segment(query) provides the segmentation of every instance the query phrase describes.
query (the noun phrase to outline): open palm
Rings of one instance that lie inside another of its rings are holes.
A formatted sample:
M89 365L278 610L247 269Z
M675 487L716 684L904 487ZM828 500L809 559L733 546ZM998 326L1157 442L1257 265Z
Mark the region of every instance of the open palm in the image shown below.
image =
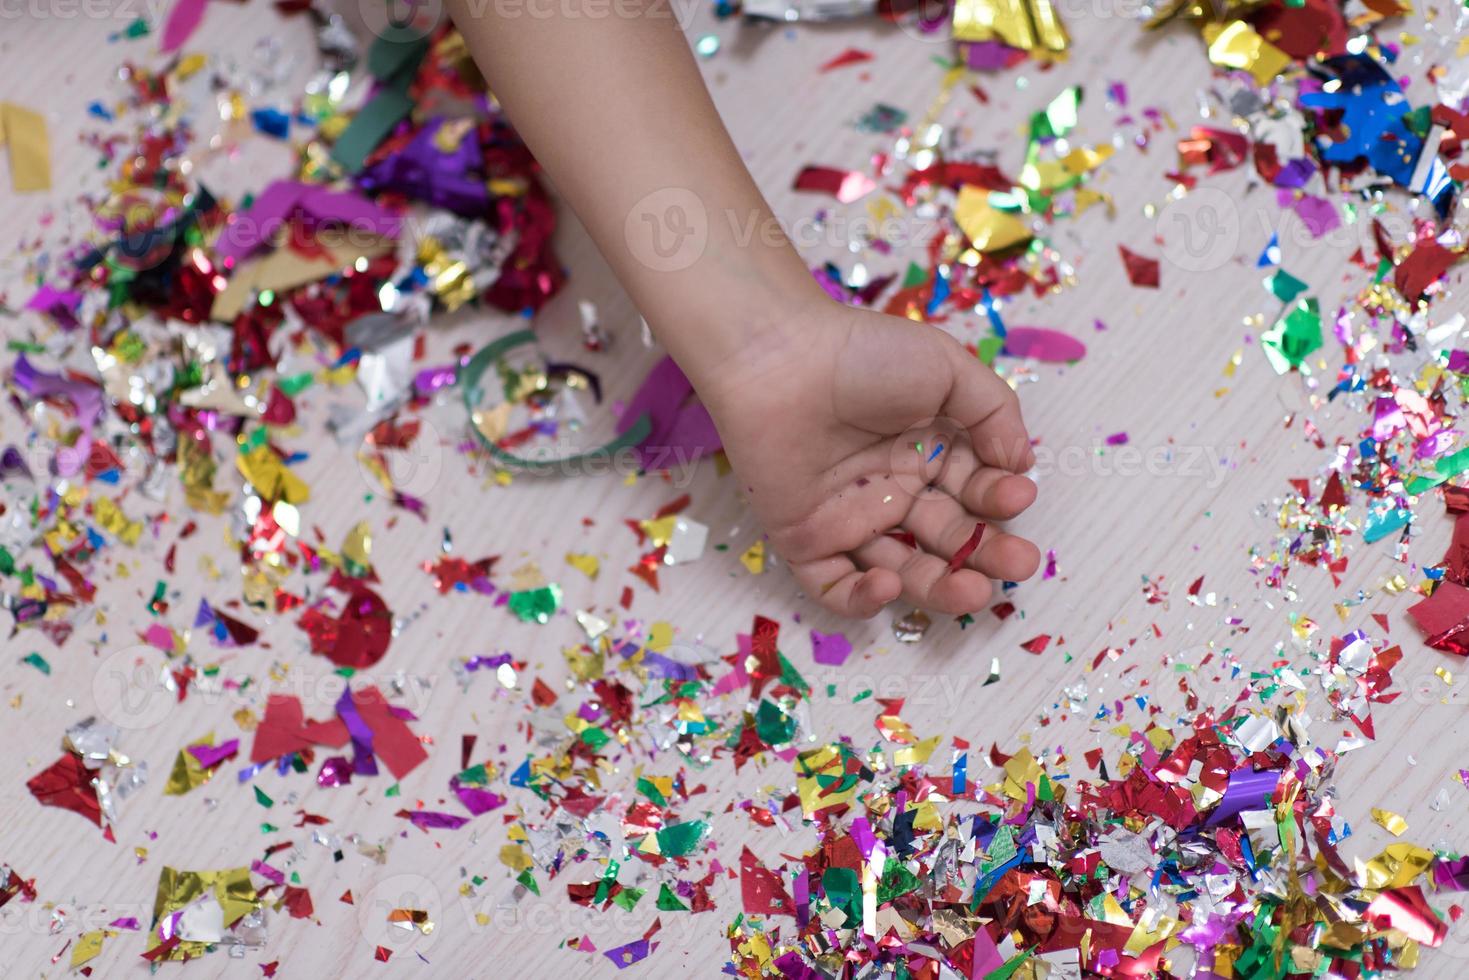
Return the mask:
M1022 474L1035 462L1013 390L939 328L825 302L782 333L793 340L750 352L703 391L737 475L776 552L784 558L807 593L834 611L867 618L898 597L939 613L961 614L981 609L992 592L991 579L1021 580L1035 573L1040 553L1032 542L987 526L977 549L955 570L949 559L969 540L977 524L1012 519L1033 502L1037 488Z

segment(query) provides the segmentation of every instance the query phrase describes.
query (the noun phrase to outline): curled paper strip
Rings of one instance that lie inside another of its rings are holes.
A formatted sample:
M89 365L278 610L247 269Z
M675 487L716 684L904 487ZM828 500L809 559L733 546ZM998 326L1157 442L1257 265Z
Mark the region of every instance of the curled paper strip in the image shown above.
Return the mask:
M534 459L518 456L505 450L473 424L469 426L476 440L498 461L508 466L533 472L547 473L574 464L611 457L625 449L636 447L652 433L652 420L644 414L636 417L632 423L614 439L601 446L583 453L551 459ZM472 420L484 395L480 383L488 368L517 347L534 343L536 334L530 330L520 330L507 335L485 346L473 356L460 373L459 380L464 397L466 409Z

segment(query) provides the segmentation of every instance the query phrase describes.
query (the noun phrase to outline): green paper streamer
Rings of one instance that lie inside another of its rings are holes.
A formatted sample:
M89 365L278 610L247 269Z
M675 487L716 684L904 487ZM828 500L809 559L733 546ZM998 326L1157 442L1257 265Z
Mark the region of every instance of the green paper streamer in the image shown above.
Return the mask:
M471 424L470 429L477 441L497 461L512 467L533 472L548 473L590 460L606 458L636 446L648 438L652 431L651 419L645 413L623 434L603 445L583 453L551 460L530 459L514 455L502 449ZM502 337L480 349L460 372L458 382L462 388L467 411L472 416L483 396L480 383L487 369L515 348L536 341L532 330L520 330Z

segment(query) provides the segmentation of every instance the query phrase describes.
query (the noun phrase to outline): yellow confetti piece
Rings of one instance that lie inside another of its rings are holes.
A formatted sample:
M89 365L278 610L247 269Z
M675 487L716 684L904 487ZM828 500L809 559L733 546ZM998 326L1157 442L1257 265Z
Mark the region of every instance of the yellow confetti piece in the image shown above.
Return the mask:
M44 118L39 114L12 103L0 102L0 145L8 147L12 187L17 192L45 191L50 189L52 185L48 134Z
M282 500L295 505L304 502L311 496L308 485L289 471L280 458L269 446L263 444L245 453L236 454L236 465L243 477L265 498L272 501Z
M755 541L740 557L740 561L749 572L755 575L762 574L765 569L765 546L763 541Z
M995 208L990 202L990 192L971 185L965 185L960 189L954 208L955 220L974 247L981 252L992 252L1002 250L1030 240L1032 236L1030 229L1020 218Z
M927 762L932 755L940 740L940 736L933 736L894 752L894 763L899 766L907 766L920 765Z
M1206 24L1203 28L1203 35L1208 47L1208 55L1210 62L1221 67L1240 69L1249 71L1258 85L1266 85L1290 64L1290 58L1284 51L1267 41L1247 22L1236 20L1226 25Z
M1069 38L1050 0L957 0L953 16L953 38L967 42L1000 41L1008 46L1034 52L1059 54L1069 47Z
M128 519L116 502L106 497L99 497L93 505L93 515L99 524L121 542L130 545L136 545L143 530L143 522Z
M1407 821L1401 815L1391 811L1372 807L1371 814L1373 821L1395 836L1401 836L1408 828Z
M1388 846L1378 855L1365 863L1359 858L1355 860L1357 873L1364 887L1371 889L1387 889L1407 886L1430 866L1433 859L1433 853L1423 848L1407 843L1396 843Z
M73 947L70 962L71 968L75 969L95 959L102 951L103 942L107 935L106 930L95 930L81 934Z
M529 854L521 847L515 844L506 844L500 849L499 858L502 864L517 872L523 871L531 867L533 863Z
M244 866L216 871L182 871L166 866L161 870L152 919L159 921L205 897L212 898L221 908L223 923L232 923L261 908L261 902L251 882L249 868ZM209 942L184 940L161 955L164 959L180 961L201 957L210 947ZM155 950L163 942L155 929L149 935L147 951Z
M600 560L595 556L590 554L566 553L565 562L580 571L590 579L596 580L600 567Z
M661 652L667 650L673 641L673 628L671 624L665 621L658 621L651 625L646 646L650 651Z

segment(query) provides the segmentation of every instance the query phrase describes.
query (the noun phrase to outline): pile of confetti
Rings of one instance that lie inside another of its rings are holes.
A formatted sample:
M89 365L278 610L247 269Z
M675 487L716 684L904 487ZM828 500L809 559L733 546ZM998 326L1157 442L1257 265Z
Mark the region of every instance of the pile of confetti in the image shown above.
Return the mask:
M124 916L67 937L53 958L83 972L123 932L148 962L269 951L271 916L317 917L280 812L331 852L387 862L386 845L330 829L298 797L368 785L387 798L450 737L407 706L411 678L381 688L353 675L384 661L403 628L373 565L373 526L358 521L338 544L310 525L312 488L299 474L317 437L348 445L395 512L428 528L428 506L397 466L448 403L465 415L456 447L473 473L502 484L596 427L602 384L589 366L536 361L528 331L436 361L425 353L429 320L479 306L531 317L565 281L551 244L555 214L533 159L498 112L452 27L358 45L342 21L305 3L278 5L316 36L321 68L292 99L231 61L186 52L206 6L182 0L160 26L139 20L116 43L161 35L162 66L126 63L116 92L88 107L107 188L87 198L88 234L32 255L26 325L3 376L27 437L0 448L0 598L21 635L70 652L84 624L106 624L96 593L131 549L156 544L168 575L205 521L225 517L241 594L181 610L161 578L128 630L165 665L141 682L176 699L255 683L221 662L238 649L264 650L256 620L281 616L344 680L328 717L309 717L300 697L270 691L205 731L179 732L161 793L181 797L208 787L253 795L274 842L252 863L214 870L161 869L150 921ZM420 616L482 603L528 624L573 624L579 638L550 682L515 651L454 657L453 681L467 696L493 684L492 710L519 713L515 746L459 736L458 768L439 799L394 802L401 826L454 843L494 819L507 836L495 870L467 874L460 893L550 896L595 911L653 911L649 928L602 949L588 934L564 937L563 946L625 968L656 955L665 918L719 910L731 954L724 972L745 977L1368 977L1413 967L1462 914L1448 893L1469 889L1469 858L1403 841L1353 857L1333 782L1343 757L1375 738L1372 709L1398 699L1388 621L1336 635L1300 611L1280 641L1230 612L1230 635L1275 653L1269 670L1247 670L1231 649L1181 650L1155 629L1101 650L1086 673L1158 649L1158 670L1109 703L1094 703L1085 679L1064 688L1037 723L1088 715L1111 747L972 746L867 690L843 701L801 676L778 622L757 615L748 635L703 639L699 626L632 616L634 601L712 547L685 494L628 526L635 554L617 613L579 607L535 564L460 555L447 528L420 568L439 596ZM1009 302L1076 286L1079 277L1053 232L1093 208L1116 211L1096 177L1122 153L1176 141L1167 200L1184 201L1218 174L1245 169L1318 238L1346 224L1370 230L1346 271L1356 298L1331 311L1276 237L1261 243L1259 309L1244 311L1246 348L1302 394L1284 425L1308 439L1321 461L1274 502L1248 560L1261 589L1288 604L1311 567L1341 583L1359 547L1389 541L1403 567L1380 591L1414 594L1407 612L1435 650L1469 655L1469 492L1455 483L1469 468L1460 440L1469 358L1450 283L1464 254L1461 186L1469 177L1469 14L1445 14L1428 41L1394 30L1407 11L1391 1L1278 0L1148 8L1145 29L1196 33L1217 77L1184 137L1158 109L1130 109L1125 81L1106 86L1116 135L1085 143L1083 87L1061 86L1028 121L1018 169L967 148L940 120L954 98L988 102L987 81L1066 57L1070 37L1049 0L961 0L944 7L751 1L718 7L741 26L882 16L925 38L954 38L933 105L922 120L880 103L853 125L885 146L866 167L800 166L794 188L870 215L851 262L812 270L832 298L951 329L1015 386L1086 356L1086 344L1063 330L1006 323ZM117 726L95 716L58 724L25 788L35 805L68 809L112 842L150 776ZM647 444L712 451L718 439L677 366L662 361L619 413L604 449L632 450L651 473ZM200 109L219 110L224 136L292 141L296 167L238 202L221 199L198 179ZM44 119L0 102L16 190L49 188ZM0 906L46 900L45 871L3 855ZM881 230L898 214L937 222L921 260L902 263ZM1142 243L1118 246L1117 273L1138 289L1160 289L1165 267ZM1412 555L1413 538L1442 502L1456 524L1447 555ZM721 852L717 826L734 818L778 840L768 848ZM809 631L812 663L839 671L855 650L844 635ZM437 927L427 908L390 907L379 926L425 937ZM325 432L303 432L300 402L319 393L331 400ZM916 611L893 622L898 643L920 643L931 621ZM592 306L581 308L588 357L611 343ZM749 765L771 783L741 799L722 783ZM833 732L812 720L827 704L867 728ZM856 47L819 67L834 72L875 60ZM1199 577L1180 598L1206 611L1217 602ZM596 580L601 559L570 552L565 567ZM299 786L278 810L259 775ZM738 554L749 575L767 570L759 540ZM1022 649L1038 657L1065 639L1039 632ZM1145 604L1170 601L1162 577L1144 580ZM1396 837L1407 821L1381 806L1372 819ZM1373 597L1360 591L1336 603L1341 618ZM20 662L45 677L51 662L37 651ZM713 34L694 44L701 57L720 56ZM1015 615L1016 592L990 613Z

